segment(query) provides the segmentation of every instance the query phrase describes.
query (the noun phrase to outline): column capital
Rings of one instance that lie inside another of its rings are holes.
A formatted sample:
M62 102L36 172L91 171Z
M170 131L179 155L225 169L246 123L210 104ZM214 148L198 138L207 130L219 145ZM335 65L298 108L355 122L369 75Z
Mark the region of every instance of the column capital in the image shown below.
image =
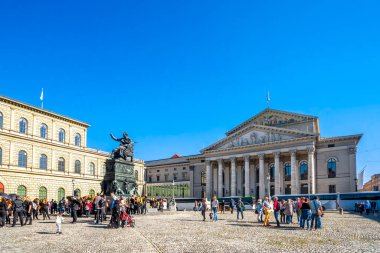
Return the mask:
M217 159L218 164L219 164L223 163L223 159Z
M244 156L244 158L245 162L249 162L250 157L251 156L248 155Z
M356 154L357 150L357 147L355 146L350 146L348 149L350 155L355 154Z
M277 151L273 152L273 155L276 157L274 158L279 158L281 152L280 151Z
M236 163L236 159L237 158L234 157L230 158L231 163Z
M210 166L211 165L211 161L210 160L206 160L206 162L205 162L207 166Z
M297 150L295 149L293 149L288 152L292 155L290 156L296 156Z
M265 155L262 153L260 154L258 154L259 159L262 160L263 160Z
M313 146L309 146L311 147L307 147L307 150L309 154L316 152L315 151L315 147Z

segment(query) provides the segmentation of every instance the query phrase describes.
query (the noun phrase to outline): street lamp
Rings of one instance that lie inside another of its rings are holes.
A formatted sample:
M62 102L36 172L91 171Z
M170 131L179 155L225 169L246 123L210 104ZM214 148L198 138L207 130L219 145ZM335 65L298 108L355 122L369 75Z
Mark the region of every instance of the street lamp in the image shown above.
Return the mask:
M267 177L267 191L269 199L271 199L270 192L270 175L268 172Z
M355 192L359 191L358 190L358 179L357 178L353 179L355 180Z
M72 182L73 188L73 196L75 196L75 181L73 178Z

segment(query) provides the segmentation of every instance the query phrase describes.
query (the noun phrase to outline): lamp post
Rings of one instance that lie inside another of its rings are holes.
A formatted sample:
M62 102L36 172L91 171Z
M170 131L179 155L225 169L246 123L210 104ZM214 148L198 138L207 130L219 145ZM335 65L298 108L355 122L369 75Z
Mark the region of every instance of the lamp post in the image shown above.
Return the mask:
M73 188L73 196L75 196L75 181L73 178L72 182Z
M355 180L355 192L359 191L358 190L358 179L357 178L353 179Z
M267 177L267 191L269 199L271 199L270 192L270 175L268 172Z

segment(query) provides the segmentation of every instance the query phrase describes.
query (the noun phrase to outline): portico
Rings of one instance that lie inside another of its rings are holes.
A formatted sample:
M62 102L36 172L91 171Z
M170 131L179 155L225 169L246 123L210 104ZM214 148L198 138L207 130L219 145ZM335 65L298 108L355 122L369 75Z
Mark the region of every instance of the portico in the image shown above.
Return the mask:
M315 188L316 174L314 170L314 165L315 161L314 154L315 147L312 145L308 146L302 146L257 152L238 154L225 155L221 157L210 157L206 158L207 174L208 186L217 185L217 191L213 190L212 187L207 187L207 195L209 198L215 194L219 197L238 196L254 196L262 198L269 195L290 193L294 194L305 193L315 194ZM300 161L305 161L307 165L302 172L302 177L301 179ZM286 171L285 165L290 163L290 171ZM216 173L211 172L217 170L217 178L213 177ZM292 192L287 192L289 188ZM240 172L240 176L236 175Z

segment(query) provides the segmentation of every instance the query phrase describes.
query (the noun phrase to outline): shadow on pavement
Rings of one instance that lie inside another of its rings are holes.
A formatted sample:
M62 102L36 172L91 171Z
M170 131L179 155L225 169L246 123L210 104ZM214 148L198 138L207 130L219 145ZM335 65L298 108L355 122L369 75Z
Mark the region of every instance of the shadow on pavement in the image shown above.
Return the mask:
M46 235L53 234L57 234L54 232L47 232L41 231L43 232L36 232L39 234L48 234Z

